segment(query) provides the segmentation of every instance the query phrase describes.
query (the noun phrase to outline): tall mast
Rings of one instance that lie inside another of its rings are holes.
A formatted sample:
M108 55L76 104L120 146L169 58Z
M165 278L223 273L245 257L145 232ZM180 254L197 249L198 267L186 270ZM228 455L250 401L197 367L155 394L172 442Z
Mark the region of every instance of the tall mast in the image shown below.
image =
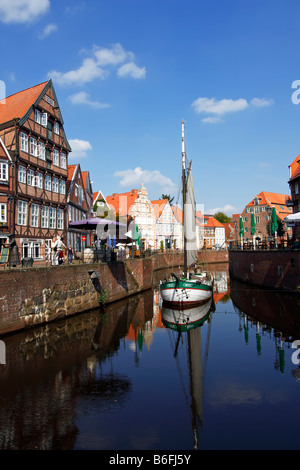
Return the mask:
M184 120L182 120L182 182L183 204L183 227L184 249L184 271L183 273L184 277L187 277L187 260L186 241L186 232L184 223L185 219L185 215L186 193L186 156L184 134Z

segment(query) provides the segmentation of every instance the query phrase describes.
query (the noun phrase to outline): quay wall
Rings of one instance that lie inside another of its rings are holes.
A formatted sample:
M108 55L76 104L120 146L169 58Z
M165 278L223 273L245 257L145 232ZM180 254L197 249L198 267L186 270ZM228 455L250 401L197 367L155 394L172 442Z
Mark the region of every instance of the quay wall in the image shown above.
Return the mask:
M110 303L130 296L151 288L153 284L153 273L162 270L168 271L173 268L183 266L183 255L174 253L162 253L146 258L136 258L108 263L90 263L55 266L5 269L0 272L0 335L6 334L52 321L99 307L103 303ZM199 251L199 262L215 263L228 261L228 252L210 252L205 256Z
M300 250L293 250L284 249L280 250L229 250L229 273L231 278L237 280L264 288L281 290L293 292L300 292Z

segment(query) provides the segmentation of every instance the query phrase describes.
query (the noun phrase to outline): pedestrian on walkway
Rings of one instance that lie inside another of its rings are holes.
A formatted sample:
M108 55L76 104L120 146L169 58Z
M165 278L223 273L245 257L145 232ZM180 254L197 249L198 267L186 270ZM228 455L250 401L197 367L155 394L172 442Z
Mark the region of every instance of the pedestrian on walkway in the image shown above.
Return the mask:
M69 262L71 265L74 257L74 253L72 248L70 244L68 250L68 256Z

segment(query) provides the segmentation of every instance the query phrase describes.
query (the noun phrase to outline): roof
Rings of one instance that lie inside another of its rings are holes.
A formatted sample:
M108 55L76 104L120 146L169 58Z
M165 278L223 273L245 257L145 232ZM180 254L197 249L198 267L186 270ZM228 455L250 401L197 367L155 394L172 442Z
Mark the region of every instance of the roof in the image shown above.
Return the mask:
M289 177L290 175L290 181L298 177L300 177L300 154L299 154L292 163L289 167L290 172Z
M49 82L44 82L40 84L19 92L12 95L0 101L1 111L0 118L0 122L3 123L15 119L19 118L19 119L23 118L29 109L37 100L41 94L48 83Z
M223 224L216 219L216 218L212 216L208 216L207 219L207 224L205 224L206 226L215 227L223 227L224 229L224 224Z
M263 191L256 196L252 200L246 207L251 207L255 206L254 202L257 197L259 201L259 205L267 205L271 207L274 206L279 216L283 217L288 214L292 213L292 208L287 206L286 201L291 197L288 195Z
M162 213L165 206L168 201L167 197L166 199L162 199L151 201L152 205L153 203L154 209L155 219L158 220L158 219Z
M181 208L177 206L171 206L174 216L178 222L182 224L183 222L183 212Z
M134 189L129 192L119 194L115 193L111 195L106 197L106 202L109 206L111 210L113 210L121 216L125 216L130 214L132 207L135 203L135 202L139 195L139 190Z

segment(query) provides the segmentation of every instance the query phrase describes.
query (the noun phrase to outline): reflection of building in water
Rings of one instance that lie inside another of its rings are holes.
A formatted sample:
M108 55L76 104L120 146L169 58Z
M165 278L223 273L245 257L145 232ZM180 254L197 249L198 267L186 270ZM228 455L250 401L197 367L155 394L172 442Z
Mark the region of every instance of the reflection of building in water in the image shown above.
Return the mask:
M275 369L284 372L285 368L285 348L291 348L292 342L300 338L299 299L297 295L284 293L284 294L268 290L262 290L231 279L231 297L235 308L239 316L240 321L239 330L244 333L245 343L249 343L250 334L255 333L257 355L263 354L262 345L262 340L265 335L274 340L275 348L275 354L274 365Z

